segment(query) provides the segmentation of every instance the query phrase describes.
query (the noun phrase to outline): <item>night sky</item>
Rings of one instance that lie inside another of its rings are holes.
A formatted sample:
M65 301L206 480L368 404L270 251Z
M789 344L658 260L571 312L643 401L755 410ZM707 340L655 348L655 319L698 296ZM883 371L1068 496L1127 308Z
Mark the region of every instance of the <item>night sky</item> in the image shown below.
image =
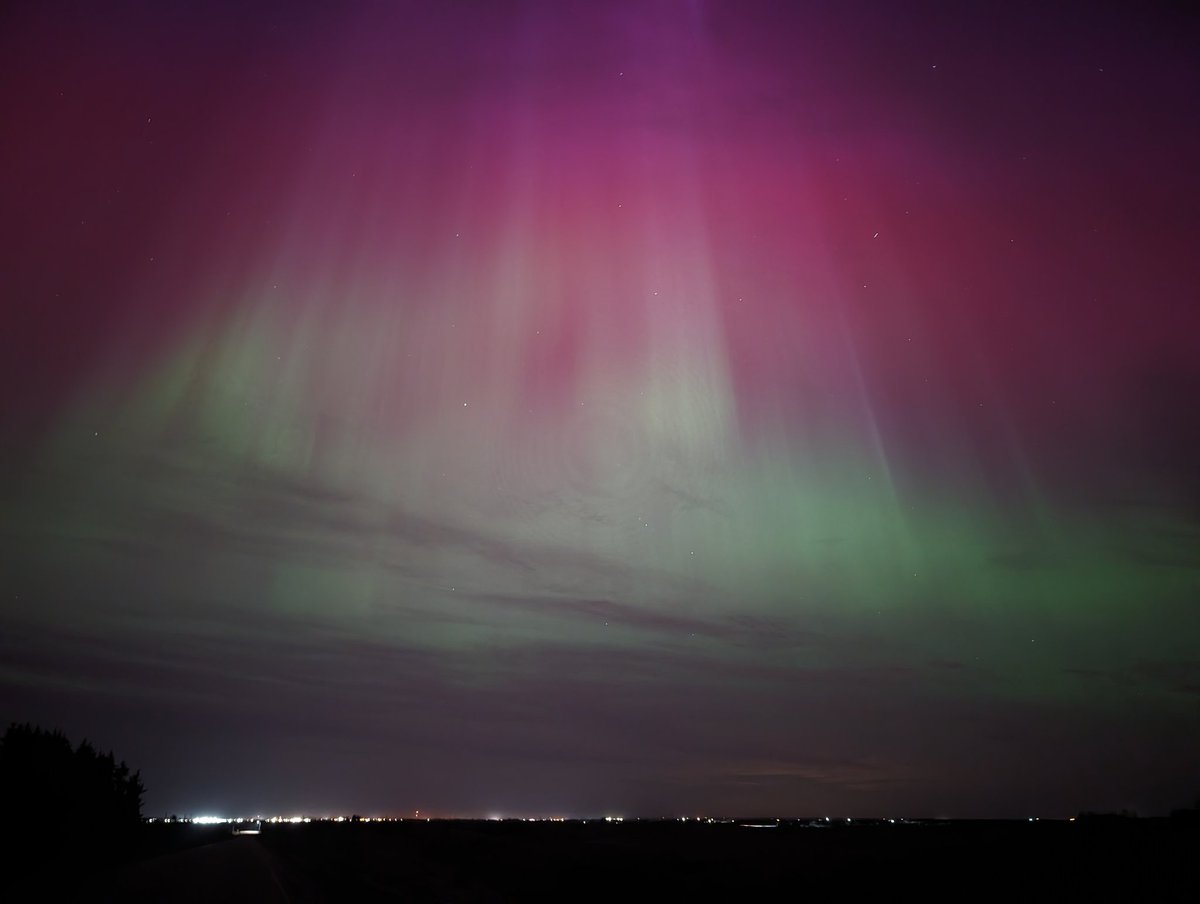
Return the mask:
M1071 815L1085 808L1163 812L1200 796L1200 27L1178 4L632 2L76 3L6 2L0 22L0 716L85 736L142 769L149 813L607 814Z

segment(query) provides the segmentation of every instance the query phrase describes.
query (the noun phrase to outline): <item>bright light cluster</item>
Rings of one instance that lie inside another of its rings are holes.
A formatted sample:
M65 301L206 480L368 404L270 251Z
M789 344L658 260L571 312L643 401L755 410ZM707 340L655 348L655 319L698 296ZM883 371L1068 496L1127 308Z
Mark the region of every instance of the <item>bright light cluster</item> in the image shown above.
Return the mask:
M375 823L403 821L395 817L368 816L364 817L351 817L343 815L314 817L297 815L287 816L277 815L268 817L260 815L245 817L227 817L208 814L178 818L174 817L149 817L146 822L185 823L197 825L206 825L256 823L295 824L316 822L335 822L340 823L356 821L366 823L377 822Z

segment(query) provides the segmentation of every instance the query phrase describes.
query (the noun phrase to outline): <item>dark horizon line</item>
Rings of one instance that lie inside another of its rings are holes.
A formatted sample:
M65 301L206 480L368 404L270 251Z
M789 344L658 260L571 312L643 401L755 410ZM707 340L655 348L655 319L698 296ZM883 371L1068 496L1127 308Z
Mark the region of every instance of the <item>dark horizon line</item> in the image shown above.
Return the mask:
M214 825L258 822L283 826L319 823L342 824L466 822L611 823L664 823L739 824L754 823L786 825L800 824L833 827L849 825L909 825L939 823L1002 823L1066 823L1097 820L1165 820L1200 816L1199 808L1177 808L1165 814L1144 815L1134 811L1079 811L1072 815L1032 816L908 816L896 817L874 816L783 816L752 814L703 816L643 815L526 816L506 815L451 815L409 816L345 814L331 815L293 814L289 816L255 814L229 817L206 814L180 816L173 814L143 817L143 823Z

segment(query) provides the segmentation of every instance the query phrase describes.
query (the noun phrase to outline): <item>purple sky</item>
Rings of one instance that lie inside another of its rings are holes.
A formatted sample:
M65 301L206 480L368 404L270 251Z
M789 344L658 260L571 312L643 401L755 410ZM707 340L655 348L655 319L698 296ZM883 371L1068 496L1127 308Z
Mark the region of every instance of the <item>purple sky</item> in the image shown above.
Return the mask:
M15 3L0 15L0 505L0 716L83 734L143 769L149 813L276 811L544 815L629 814L1068 815L1087 808L1171 809L1200 795L1200 296L1200 84L1197 19L1169 5L1002 3L513 2L482 3Z

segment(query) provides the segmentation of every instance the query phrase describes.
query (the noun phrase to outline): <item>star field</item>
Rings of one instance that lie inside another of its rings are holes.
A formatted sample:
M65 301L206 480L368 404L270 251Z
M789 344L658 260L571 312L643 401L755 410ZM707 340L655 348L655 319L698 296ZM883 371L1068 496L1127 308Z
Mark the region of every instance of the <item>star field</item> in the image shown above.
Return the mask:
M718 813L1062 815L1089 808L1165 810L1194 798L1200 680L1199 314L1196 23L1179 10L960 5L522 2L425 4L125 3L90 11L67 3L18 4L0 29L0 270L2 285L0 716L62 726L141 765L149 812L300 811L545 815Z

